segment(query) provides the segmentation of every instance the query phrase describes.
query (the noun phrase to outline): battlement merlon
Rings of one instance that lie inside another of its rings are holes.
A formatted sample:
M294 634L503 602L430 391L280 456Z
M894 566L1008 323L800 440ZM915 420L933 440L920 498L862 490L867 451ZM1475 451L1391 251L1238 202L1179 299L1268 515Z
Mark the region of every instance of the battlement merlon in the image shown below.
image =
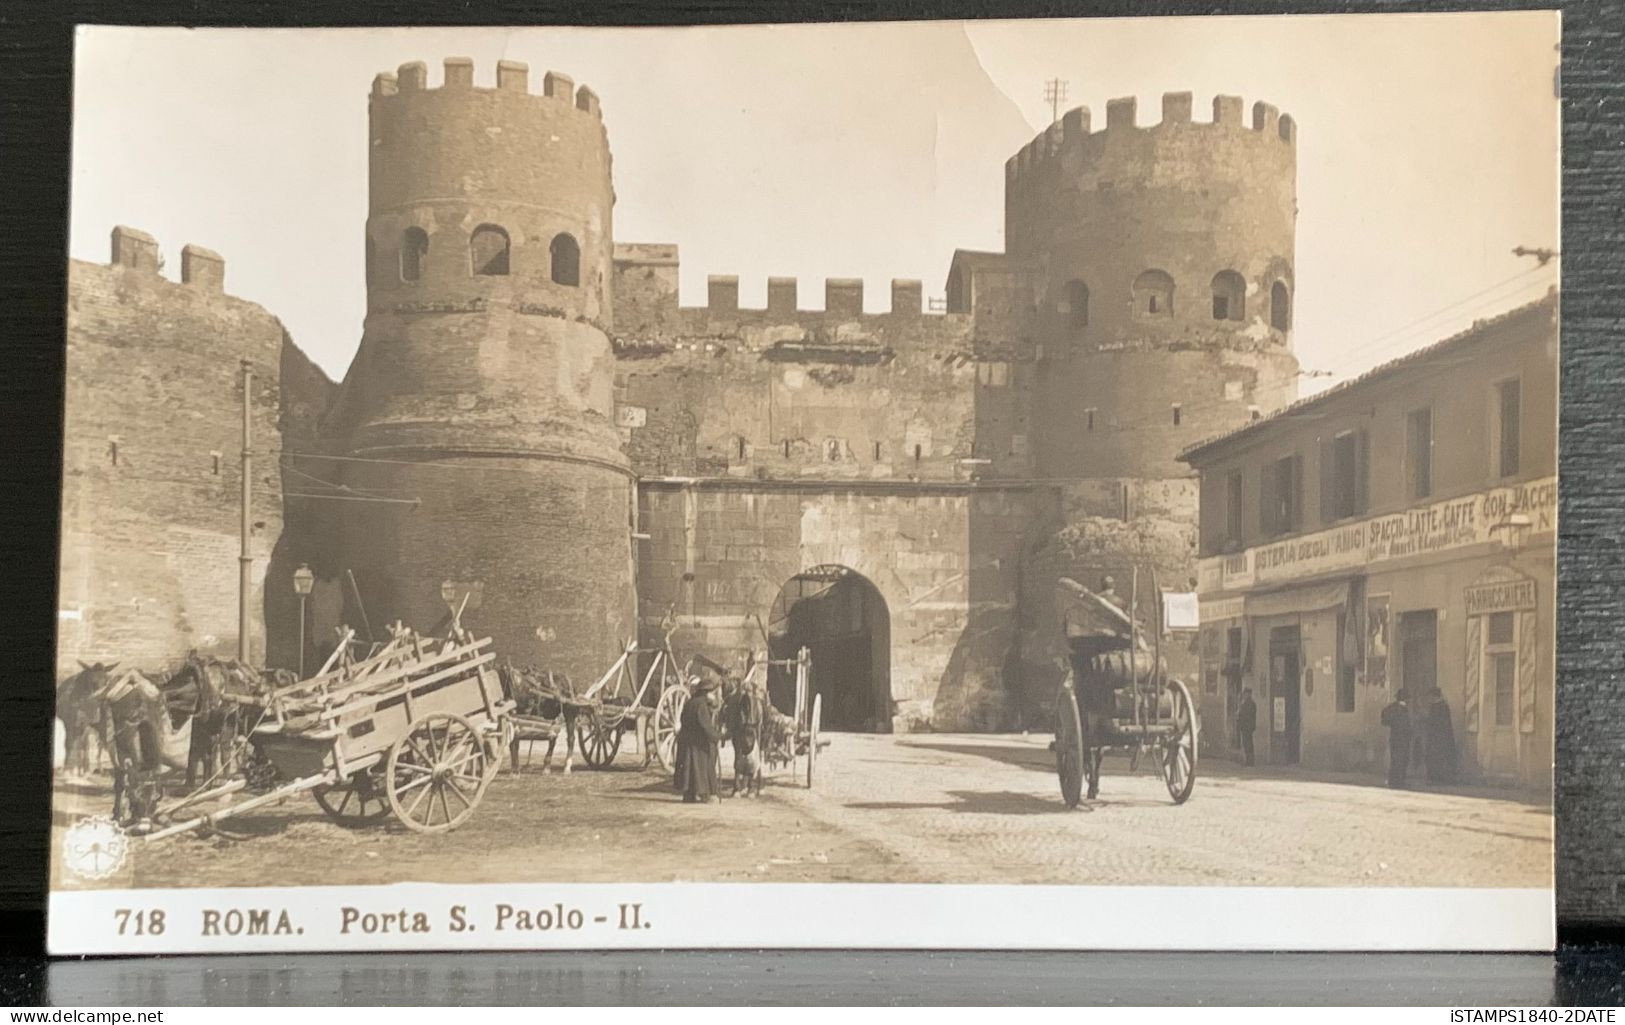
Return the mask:
M1162 95L1162 116L1158 124L1141 126L1137 122L1137 101L1134 96L1108 100L1105 127L1092 132L1089 107L1081 106L1067 111L1058 122L1044 129L1006 161L1007 181L1013 182L1063 152L1091 141L1096 145L1105 145L1105 136L1115 132L1150 132L1186 129L1211 131L1218 128L1257 132L1259 137L1290 148L1297 142L1295 121L1288 115L1280 115L1274 106L1263 102L1255 103L1250 121L1244 117L1244 105L1241 97L1222 95L1213 98L1211 121L1193 120L1193 95L1189 92L1170 92Z
M586 86L576 87L570 77L557 72L545 73L541 94L530 93L528 66L522 62L503 60L496 64L494 85L487 87L476 85L474 61L465 57L447 57L443 62L442 90L516 93L568 104L577 110L596 118L602 117L599 96ZM429 86L427 65L420 60L401 64L395 73L379 73L373 80L371 95L374 100L439 91Z
M161 278L161 252L157 240L147 232L121 225L112 228L109 265ZM182 248L181 284L209 293L224 294L225 259L215 251L191 243Z

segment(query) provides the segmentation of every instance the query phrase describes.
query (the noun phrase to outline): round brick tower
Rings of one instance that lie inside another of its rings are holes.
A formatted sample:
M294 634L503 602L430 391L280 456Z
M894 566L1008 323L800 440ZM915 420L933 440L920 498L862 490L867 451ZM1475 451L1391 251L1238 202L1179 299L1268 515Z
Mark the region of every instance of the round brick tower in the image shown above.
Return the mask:
M1009 255L1032 266L1038 301L1035 334L1045 372L1035 376L1034 447L1039 475L1066 478L1175 478L1190 473L1175 457L1184 447L1245 421L1254 405L1265 412L1295 398L1299 366L1290 349L1296 207L1295 124L1266 103L1255 104L1248 124L1239 97L1216 97L1211 123L1193 123L1190 93L1165 94L1161 124L1137 128L1133 98L1109 102L1105 130L1091 132L1087 108L1074 109L1007 163L1006 234Z
M607 332L611 313L611 159L596 95L559 74L546 74L540 96L529 92L525 65L500 62L495 88L476 87L470 60L446 59L444 85L430 89L422 62L376 77L370 101L370 194L366 236L368 309L361 348L347 377L339 417L350 428L344 481L361 496L416 499L417 506L357 501L348 517L344 546L374 631L396 617L419 629L432 629L449 615L442 593L471 595L463 620L472 631L494 637L499 656L564 670L577 680L596 678L635 630L633 564L629 531L634 484L612 420L613 363Z

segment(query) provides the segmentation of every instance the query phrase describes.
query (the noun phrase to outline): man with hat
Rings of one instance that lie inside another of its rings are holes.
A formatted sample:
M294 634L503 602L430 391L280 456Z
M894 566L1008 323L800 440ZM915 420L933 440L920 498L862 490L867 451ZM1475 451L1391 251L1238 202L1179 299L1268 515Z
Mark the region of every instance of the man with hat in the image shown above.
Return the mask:
M721 695L713 681L696 674L690 681L691 697L684 705L677 734L675 783L685 803L708 803L720 800L717 791L717 766L719 754L720 729L716 718Z

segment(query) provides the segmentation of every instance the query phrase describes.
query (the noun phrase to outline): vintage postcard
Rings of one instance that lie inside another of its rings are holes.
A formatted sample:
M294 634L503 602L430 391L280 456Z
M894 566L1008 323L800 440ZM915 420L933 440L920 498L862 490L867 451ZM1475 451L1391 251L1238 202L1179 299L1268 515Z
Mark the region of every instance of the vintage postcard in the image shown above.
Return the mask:
M207 30L83 27L76 57L50 948L55 953L580 947L790 947L1542 949L1551 947L1559 279L1558 18L1556 12L625 29Z

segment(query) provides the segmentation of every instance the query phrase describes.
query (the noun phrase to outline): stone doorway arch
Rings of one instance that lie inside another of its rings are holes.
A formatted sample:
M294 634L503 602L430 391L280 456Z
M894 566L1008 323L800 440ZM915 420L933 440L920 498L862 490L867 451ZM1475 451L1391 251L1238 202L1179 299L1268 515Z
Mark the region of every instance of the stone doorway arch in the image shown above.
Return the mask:
M884 596L868 578L842 565L819 565L796 574L782 586L772 606L768 628L769 652L773 660L792 659L804 645L812 654L811 694L822 695L822 728L833 731L890 733L892 729L890 614ZM769 675L769 692L776 706L787 709L793 702L793 681L789 673L777 669Z

